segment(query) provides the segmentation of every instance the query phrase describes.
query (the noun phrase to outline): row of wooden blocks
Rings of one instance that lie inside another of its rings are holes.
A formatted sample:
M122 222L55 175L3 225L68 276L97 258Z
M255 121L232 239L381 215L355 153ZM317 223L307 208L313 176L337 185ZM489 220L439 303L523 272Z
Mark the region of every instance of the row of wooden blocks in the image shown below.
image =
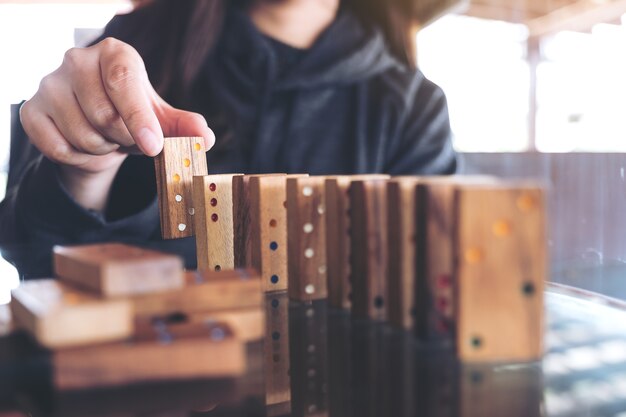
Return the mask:
M55 279L26 281L12 292L11 310L15 326L28 332L44 347L52 350L55 386L65 389L122 384L146 380L181 379L236 376L246 371L246 343L264 338L265 302L258 274L251 270L237 270L219 273L211 272L184 271L182 260L177 256L117 243L69 247L55 247L54 252Z
M265 292L287 290L291 299L303 301L327 298L332 306L350 310L354 316L383 321L414 332L423 340L455 341L459 356L466 360L526 360L539 358L542 353L543 284L546 277L545 201L543 188L535 184L502 182L486 177L391 177L384 175L341 176L206 174L207 168L203 153L185 153L199 140L191 138L168 138L162 155L156 158L163 238L196 236L198 268L205 271L218 271L241 267L253 268L260 273Z

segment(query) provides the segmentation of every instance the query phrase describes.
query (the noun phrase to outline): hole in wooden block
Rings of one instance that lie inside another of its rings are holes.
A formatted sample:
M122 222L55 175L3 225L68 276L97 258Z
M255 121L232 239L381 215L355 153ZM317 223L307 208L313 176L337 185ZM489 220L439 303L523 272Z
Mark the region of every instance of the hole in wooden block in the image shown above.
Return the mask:
M277 221L275 219L271 219L269 223L270 227L272 227L273 228L277 226Z
M212 198L210 201L210 205L214 207L217 206L218 202L216 198Z
M305 288L305 293L309 295L311 295L315 293L315 286L311 284L307 284Z
M270 248L270 250L275 251L278 249L278 243L274 241L272 242L271 242L269 246Z
M219 219L219 218L218 214L214 213L211 215L211 219L213 222L217 222Z
M484 258L484 254L482 250L479 248L474 247L466 250L464 256L466 262L470 264L476 264L482 262Z
M523 194L517 199L516 204L519 210L523 212L529 212L537 207L537 203L535 199L532 195L528 194Z
M194 208L190 208L188 209L188 213L190 216L194 216L195 214L195 210Z
M319 215L323 215L325 212L325 206L322 204L320 204L319 206L318 204L317 211Z
M183 198L182 197L181 195L177 194L175 197L175 201L177 202L181 202Z
M527 282L523 284L522 289L523 294L527 296L531 296L534 295L535 291L535 285L531 282Z
M197 152L198 151L202 150L202 145L200 143L196 143L194 144L194 148Z
M280 303L279 304L279 300L275 299L271 301L271 306L274 308L278 308Z
M183 161L184 168L185 167L190 167L191 163L191 161L187 158L186 157Z
M308 186L304 186L302 190L303 195L307 197L311 196L313 193L313 191L312 187Z
M474 349L478 349L482 347L483 343L483 342L482 338L478 336L475 336L470 339L470 343L471 345Z
M311 258L314 256L314 250L311 248L307 248L306 250L305 248L304 255L305 257L310 259Z
M500 220L495 222L492 226L492 231L495 236L501 238L510 236L512 232L512 226L510 222L506 220Z
M216 272L220 272L221 271L221 267L220 265L216 265L214 268L214 269Z
M382 296L376 296L374 300L374 306L378 309L382 308L384 305L384 300Z
M305 223L303 227L303 231L306 233L311 233L314 229L313 225L310 223Z
M276 341L280 339L280 332L275 331L275 332L272 333L272 339Z
M211 183L209 186L209 190L213 192L216 191L216 185L215 183Z
M185 231L187 226L185 226L187 225L182 223L178 225L178 228L180 232L181 232Z
M279 279L278 275L272 275L270 279L270 280L272 284L277 284L279 281Z
M179 183L181 180L181 178L179 174L174 174L173 176L173 180L175 183Z

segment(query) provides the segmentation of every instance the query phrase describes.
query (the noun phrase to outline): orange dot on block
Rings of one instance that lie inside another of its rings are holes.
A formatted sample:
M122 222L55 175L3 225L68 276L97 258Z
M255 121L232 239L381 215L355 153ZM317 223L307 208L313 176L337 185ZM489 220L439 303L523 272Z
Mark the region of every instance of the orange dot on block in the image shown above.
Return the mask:
M173 177L173 181L177 183L180 182L181 178L179 174L174 174Z
M522 194L517 200L516 204L517 204L518 209L522 211L523 212L528 212L536 208L537 206L537 202L533 196L529 194Z
M479 248L470 248L465 251L464 256L466 262L470 264L476 264L482 262L484 258L484 254L482 250Z
M200 143L196 143L194 144L194 148L196 151L200 151L202 149L202 145Z
M191 165L191 161L189 159L185 158L183 161L183 163L185 167L189 167Z
M505 220L499 220L492 225L492 231L495 236L500 237L506 237L511 235L512 233L512 226L510 222Z

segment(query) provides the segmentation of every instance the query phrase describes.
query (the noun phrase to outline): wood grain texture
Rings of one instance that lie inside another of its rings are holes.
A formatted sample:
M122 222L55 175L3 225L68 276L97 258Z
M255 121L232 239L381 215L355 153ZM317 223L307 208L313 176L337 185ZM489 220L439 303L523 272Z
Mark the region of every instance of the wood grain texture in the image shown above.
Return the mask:
M289 284L288 289L289 297L293 300L307 301L317 299L323 299L327 297L326 229L325 216L326 212L324 186L326 181L324 177L287 178L287 213L288 235L288 264Z
M350 204L349 189L351 181L371 179L388 179L388 175L371 174L371 175L339 176L327 178L325 183L326 219L327 263L328 296L330 305L334 307L349 310L351 306L351 301L349 297L351 290L350 278L351 274L350 257Z
M150 328L142 328L139 334L125 343L109 344L85 348L57 351L53 353L54 379L55 387L62 390L95 388L135 383L207 378L232 377L244 374L246 367L245 348L244 343L234 338L229 328L221 323L178 326L156 321Z
M351 240L351 254L352 314L357 317L380 321L385 321L387 316L388 293L387 284L388 251L386 226L387 220L387 211L386 180L352 181L350 186Z
M25 281L16 289L12 291L11 309L15 325L26 330L35 337L40 344L49 348L64 348L120 340L131 336L133 332L131 304L125 300L105 300L73 288L52 279Z
M289 299L286 291L265 294L265 306L266 324L264 346L264 368L266 395L266 405L275 407L279 404L281 409L290 408L291 398L289 328Z
M181 289L129 298L136 315L142 317L161 316L175 313L190 314L202 312L213 312L234 309L261 308L263 300L259 275L254 270L231 270L233 271L209 272L193 271L185 273L185 286Z
M463 361L515 361L535 360L541 358L543 351L543 289L547 274L547 258L544 191L538 186L505 184L500 186L491 185L461 186L455 193L455 209L457 224L457 238L455 246L455 274L458 280L458 309L456 314L458 326L457 353Z
M264 291L280 291L288 289L288 271L286 182L288 178L306 177L306 175L270 175L268 176L252 176L249 181L250 211L250 223L249 236L251 247L249 266L260 272Z
M388 201L388 219L387 223L389 248L388 267L388 312L390 324L406 330L414 329L416 312L415 299L417 240L416 230L417 224L416 188L420 181L420 177L396 177L389 180L387 193Z
M118 243L99 244L67 247L58 246L53 249L55 274L62 280L79 287L91 290L108 297L126 296L165 291L182 287L184 282L183 275L183 260L178 256Z
M209 271L231 270L235 268L234 250L233 189L233 178L243 174L223 174L221 175L197 176L193 178L193 198L195 207L194 224L196 235L196 245L198 270Z
M193 176L201 176L208 175L208 171L206 159L206 151L203 138L195 137L182 137L178 138L165 138L163 151L155 159L155 166L160 215L162 238L167 239L172 239L193 236L194 232L194 225L193 218L195 211L193 202L192 183Z

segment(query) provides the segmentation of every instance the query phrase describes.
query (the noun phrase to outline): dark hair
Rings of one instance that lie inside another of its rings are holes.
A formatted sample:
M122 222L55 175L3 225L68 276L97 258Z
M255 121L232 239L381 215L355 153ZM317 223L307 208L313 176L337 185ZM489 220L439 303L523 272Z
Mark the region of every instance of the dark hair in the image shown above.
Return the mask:
M160 52L160 62L153 74L153 83L159 93L173 104L183 105L187 100L188 93L200 69L220 35L228 3L243 6L248 0L156 0L149 7L160 7L159 15L167 17L168 27L162 27L162 18L155 22L160 28L152 28L168 35L164 39L165 48ZM377 26L383 33L391 52L399 61L412 68L415 66L415 34L411 27L416 23L411 16L411 0L342 0L343 5L349 7L365 24ZM155 33L151 29L145 33Z

